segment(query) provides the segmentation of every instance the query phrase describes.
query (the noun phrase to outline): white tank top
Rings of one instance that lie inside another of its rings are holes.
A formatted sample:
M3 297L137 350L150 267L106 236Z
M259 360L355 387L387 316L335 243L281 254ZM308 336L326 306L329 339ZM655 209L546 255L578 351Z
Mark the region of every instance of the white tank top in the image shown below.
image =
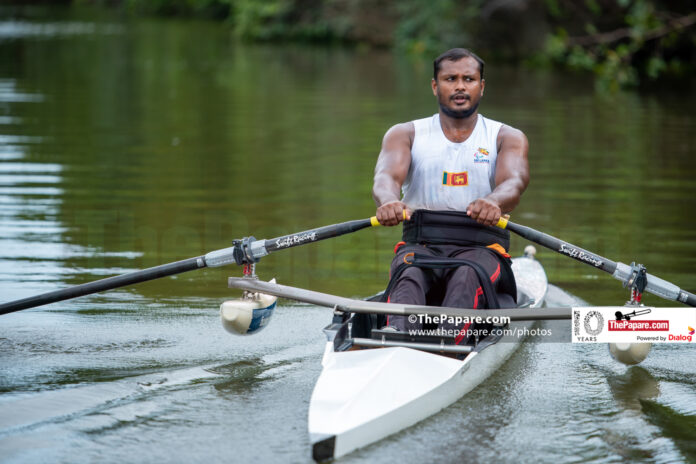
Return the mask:
M411 163L407 177L402 187L403 201L410 209L449 210L464 211L469 203L490 193L495 187L495 175L497 155L497 141L498 133L503 124L479 115L474 129L468 139L460 143L453 142L447 139L441 127L439 113L431 117L413 121L415 133L411 154Z

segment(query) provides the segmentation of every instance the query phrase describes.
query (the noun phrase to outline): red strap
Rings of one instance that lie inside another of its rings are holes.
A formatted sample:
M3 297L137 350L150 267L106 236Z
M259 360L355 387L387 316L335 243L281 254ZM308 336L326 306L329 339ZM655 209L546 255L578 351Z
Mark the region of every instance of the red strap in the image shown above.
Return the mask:
M496 270L490 277L491 282L495 282L498 278L500 275L501 270L500 265L499 263Z
M397 253L399 248L402 246L406 245L406 243L407 242L401 241L397 243L394 248L394 254L396 254Z

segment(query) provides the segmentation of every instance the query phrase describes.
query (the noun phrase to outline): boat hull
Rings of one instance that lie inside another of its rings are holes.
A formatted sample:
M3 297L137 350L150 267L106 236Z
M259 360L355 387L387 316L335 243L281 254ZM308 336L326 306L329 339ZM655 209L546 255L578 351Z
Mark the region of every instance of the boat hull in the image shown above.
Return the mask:
M473 351L463 360L403 347L335 352L333 340L327 343L322 363L323 369L310 400L308 425L314 460L321 461L338 457L375 442L417 423L450 405L475 388L499 369L518 347L523 338L508 338L503 342L493 343L478 351ZM541 307L547 288L546 276L540 264L531 258L516 258L513 264L519 290L534 300L532 307ZM533 322L512 322L509 328L520 330L531 326Z

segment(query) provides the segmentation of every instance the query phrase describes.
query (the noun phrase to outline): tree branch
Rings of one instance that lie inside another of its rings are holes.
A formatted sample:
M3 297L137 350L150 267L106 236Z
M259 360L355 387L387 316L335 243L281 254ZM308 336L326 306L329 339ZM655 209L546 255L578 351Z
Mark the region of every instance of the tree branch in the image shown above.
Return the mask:
M613 31L585 36L568 38L568 45L573 46L588 46L613 43L622 39L631 37L632 28L621 28ZM663 26L648 32L644 35L643 40L648 41L664 36L674 31L692 26L696 23L696 13L671 20Z

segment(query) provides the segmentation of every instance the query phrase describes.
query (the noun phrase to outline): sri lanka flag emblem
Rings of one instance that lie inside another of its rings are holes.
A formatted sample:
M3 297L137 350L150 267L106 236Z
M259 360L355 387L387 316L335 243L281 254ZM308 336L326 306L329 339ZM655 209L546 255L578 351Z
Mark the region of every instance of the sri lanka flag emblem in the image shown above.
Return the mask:
M468 172L451 173L444 170L442 184L448 186L468 186Z

